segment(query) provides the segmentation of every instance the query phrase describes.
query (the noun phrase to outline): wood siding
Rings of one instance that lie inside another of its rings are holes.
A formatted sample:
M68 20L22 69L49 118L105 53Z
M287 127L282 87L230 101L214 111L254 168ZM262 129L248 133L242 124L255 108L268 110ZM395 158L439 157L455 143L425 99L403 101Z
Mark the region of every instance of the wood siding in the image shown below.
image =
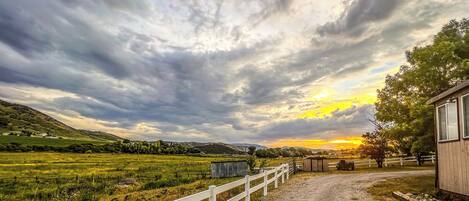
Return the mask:
M329 171L328 164L328 160L326 159L318 159L320 160L315 159L311 159L305 158L303 161L303 170L309 172L325 172Z
M469 196L469 139L463 139L463 131L462 105L460 97L465 94L469 93L469 87L465 87L465 88L435 103L436 108L437 107L445 103L450 98L457 97L459 130L459 139L454 141L444 142L437 142L438 156L438 184L440 189L447 191ZM437 130L435 127L435 135L438 139Z

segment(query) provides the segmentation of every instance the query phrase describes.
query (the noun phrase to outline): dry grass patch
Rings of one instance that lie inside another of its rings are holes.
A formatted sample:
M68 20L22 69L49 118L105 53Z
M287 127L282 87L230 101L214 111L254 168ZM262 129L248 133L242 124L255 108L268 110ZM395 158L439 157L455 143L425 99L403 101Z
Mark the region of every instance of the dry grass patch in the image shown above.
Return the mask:
M417 194L424 193L432 195L436 194L435 187L435 175L429 176L417 176L397 178L389 179L379 182L368 188L367 192L373 196L374 200L380 201L395 200L392 196L392 192L396 191L400 191L404 193L408 193Z

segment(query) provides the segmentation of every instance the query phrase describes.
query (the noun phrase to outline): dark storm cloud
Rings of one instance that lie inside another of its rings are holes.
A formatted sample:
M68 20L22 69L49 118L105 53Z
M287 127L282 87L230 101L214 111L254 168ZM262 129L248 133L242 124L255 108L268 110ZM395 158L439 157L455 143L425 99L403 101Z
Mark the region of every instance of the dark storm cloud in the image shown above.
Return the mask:
M400 0L356 0L351 3L350 8L346 8L346 11L342 13L341 17L336 21L327 23L322 26L318 27L318 33L323 36L330 34L344 34L352 36L359 36L371 25L368 23L372 22L386 19L390 16L396 8L400 2Z

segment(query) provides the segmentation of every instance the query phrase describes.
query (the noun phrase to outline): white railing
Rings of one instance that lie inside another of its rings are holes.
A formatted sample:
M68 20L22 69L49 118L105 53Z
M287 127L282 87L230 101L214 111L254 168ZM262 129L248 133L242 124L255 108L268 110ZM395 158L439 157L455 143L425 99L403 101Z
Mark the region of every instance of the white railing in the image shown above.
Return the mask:
M198 201L206 199L210 201L216 201L217 194L233 189L239 186L244 185L245 189L242 193L238 194L232 197L227 201L237 201L243 199L243 197L245 201L250 201L250 195L258 190L263 189L263 196L266 196L268 192L268 185L274 182L274 188L278 188L278 181L280 177L281 183L285 183L285 177L288 181L290 173L290 169L288 164L283 164L277 167L269 168L271 170L265 170L259 174L253 175L246 175L245 178L238 180L219 186L211 185L207 190L185 197L175 200L176 201ZM255 180L263 178L263 182L251 188L251 182ZM269 176L273 174L272 178L269 179Z
M416 157L412 156L413 157L409 157L389 158L385 158L385 159L383 163L384 167L388 167L390 163L391 164L395 164L397 163L401 166L404 166L410 162L414 163L415 162L418 166L418 161ZM360 166L366 166L371 167L376 165L375 160L371 159L367 159L365 160L353 160L355 167ZM430 155L426 156L422 156L422 160L425 161L431 161L433 165L435 162L435 155ZM335 168L337 164L338 163L328 163L328 167L331 168Z

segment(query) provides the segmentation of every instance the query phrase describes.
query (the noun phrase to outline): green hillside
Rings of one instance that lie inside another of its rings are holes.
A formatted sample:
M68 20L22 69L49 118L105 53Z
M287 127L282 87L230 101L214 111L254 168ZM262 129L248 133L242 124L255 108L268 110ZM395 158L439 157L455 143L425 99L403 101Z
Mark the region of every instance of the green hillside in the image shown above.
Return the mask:
M98 131L82 130L78 130L81 132L87 135L92 138L99 140L117 141L122 141L125 139L120 137L109 133Z
M90 142L108 141L114 141L123 140L123 138L107 133L96 131L79 130L69 126L45 114L27 106L11 103L1 100L0 101L0 135L8 135L13 137L9 138L26 142L30 142L34 141L40 144L42 144L44 140L50 140L57 144L62 142L66 144L66 141L59 141L62 140L74 140ZM15 138L11 135L17 135L17 137L28 137L32 139L19 138ZM6 138L1 138L3 143L7 140Z
M8 144L15 143L24 145L28 145L33 146L31 145L42 146L50 146L63 147L75 144L87 144L89 143L97 145L106 143L105 141L87 140L62 139L45 138L37 137L17 136L13 136L7 135L9 136L0 136L0 144Z

